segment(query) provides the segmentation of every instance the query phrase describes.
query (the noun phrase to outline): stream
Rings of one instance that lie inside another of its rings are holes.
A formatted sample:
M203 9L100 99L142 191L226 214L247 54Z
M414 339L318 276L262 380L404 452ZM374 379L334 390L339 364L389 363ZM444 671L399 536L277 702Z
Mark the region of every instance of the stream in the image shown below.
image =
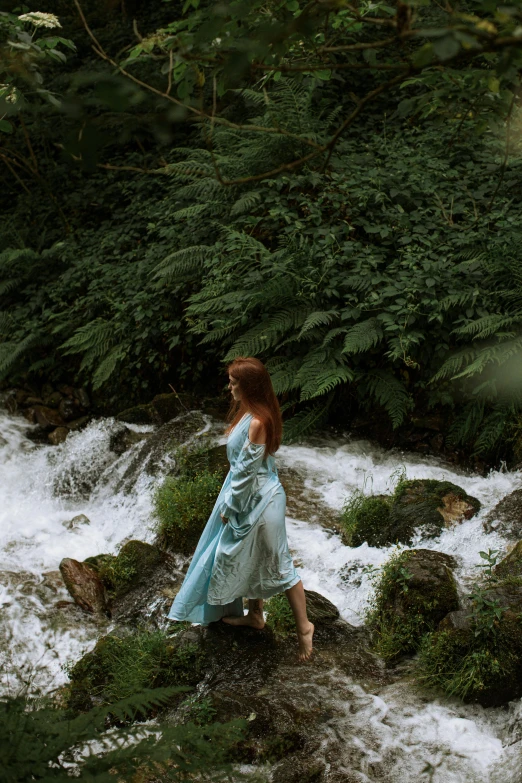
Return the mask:
M73 432L59 447L36 444L25 436L30 426L22 417L0 412L0 601L3 622L0 628L0 686L4 694L14 694L25 686L34 692L54 690L67 681L66 664L77 660L109 627L109 622L94 619L73 606L57 570L63 556L81 560L101 552L116 553L121 543L134 537L150 543L154 537L152 507L153 490L170 464L167 456L154 476L142 469L122 490L122 477L128 474L137 445L119 456L110 449L110 440L119 425L112 419L99 419L80 432ZM388 451L360 438L321 436L313 437L298 445L283 446L278 453L278 465L289 497L288 536L293 556L306 588L323 594L339 608L342 617L354 626L362 624L372 586L371 567L379 567L389 556L392 548L345 547L331 525L347 497L355 488L377 493L390 492L401 470L409 477L451 480L479 499L484 507L476 517L444 532L436 539L414 541L415 545L452 554L458 561L457 579L463 590L478 576L479 550L506 549L507 543L497 533L484 533L482 521L499 500L522 485L522 472L492 472L485 477L461 471L434 457ZM490 710L420 691L407 677L372 693L346 676L336 674L335 688L327 690L332 713L323 742L325 759L334 747L345 762L347 781L463 783L518 783L522 764L522 701ZM212 442L224 442L219 424L205 415L201 436ZM69 520L83 513L90 522L68 528ZM292 476L298 477L300 499L291 498ZM137 432L149 432L152 427L127 425ZM327 685L314 682L314 694Z

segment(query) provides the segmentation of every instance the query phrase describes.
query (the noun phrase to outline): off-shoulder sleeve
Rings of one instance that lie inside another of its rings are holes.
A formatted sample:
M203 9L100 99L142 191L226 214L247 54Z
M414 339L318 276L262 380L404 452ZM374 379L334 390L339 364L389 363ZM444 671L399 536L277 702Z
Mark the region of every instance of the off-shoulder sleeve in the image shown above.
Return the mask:
M245 510L250 499L255 478L263 461L265 449L265 444L254 444L247 437L245 443L235 464L231 470L231 478L230 485L226 492L221 508L221 514L228 519L232 514L238 514Z

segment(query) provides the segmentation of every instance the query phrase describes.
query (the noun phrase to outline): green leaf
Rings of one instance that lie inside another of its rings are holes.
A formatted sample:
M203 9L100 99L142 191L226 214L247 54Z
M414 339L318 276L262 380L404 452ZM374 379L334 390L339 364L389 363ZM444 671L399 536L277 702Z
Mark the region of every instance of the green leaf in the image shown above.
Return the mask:
M6 133L12 133L13 131L13 125L9 122L6 120L1 119L3 120L0 120L0 131Z
M436 56L443 61L450 59L458 54L461 48L460 44L453 35L447 35L438 39L433 42L433 49Z

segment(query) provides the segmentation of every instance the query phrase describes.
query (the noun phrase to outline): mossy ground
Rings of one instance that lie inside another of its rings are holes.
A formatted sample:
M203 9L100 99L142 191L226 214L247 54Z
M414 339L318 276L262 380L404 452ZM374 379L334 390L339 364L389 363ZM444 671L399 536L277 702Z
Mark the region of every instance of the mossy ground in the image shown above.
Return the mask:
M85 655L68 670L70 680L68 706L76 711L88 710L96 703L110 704L147 689L170 686L184 686L196 684L200 678L203 656L200 648L195 644L178 645L177 640L160 631L151 632L143 631L124 636L109 635L101 639L93 650Z
M374 593L367 615L367 623L373 634L374 646L378 654L385 660L391 663L398 659L401 655L415 653L418 649L423 637L432 630L445 614L458 608L458 601L454 582L448 571L444 580L420 580L415 577L417 550L407 550L394 554L385 564L376 581Z

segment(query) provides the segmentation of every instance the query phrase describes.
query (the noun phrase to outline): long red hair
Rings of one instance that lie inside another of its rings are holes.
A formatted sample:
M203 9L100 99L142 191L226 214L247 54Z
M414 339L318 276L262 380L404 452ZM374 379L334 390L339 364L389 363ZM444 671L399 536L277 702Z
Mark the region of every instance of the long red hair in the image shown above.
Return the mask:
M241 396L241 400L232 402L227 419L230 423L225 433L229 433L247 412L251 412L264 426L266 434L266 442L265 455L274 454L280 446L282 437L282 417L278 401L274 391L269 373L261 361L253 357L239 358L234 360L227 368L228 373L238 381Z

